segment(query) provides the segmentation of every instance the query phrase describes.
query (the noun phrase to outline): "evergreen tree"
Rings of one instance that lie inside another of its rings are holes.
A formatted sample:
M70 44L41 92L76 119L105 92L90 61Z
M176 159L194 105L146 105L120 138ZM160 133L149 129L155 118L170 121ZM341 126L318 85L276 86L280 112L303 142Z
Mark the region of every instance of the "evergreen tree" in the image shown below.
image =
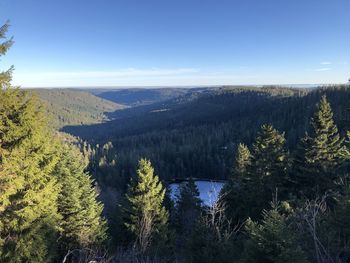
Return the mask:
M63 145L60 160L55 170L55 174L60 182L61 190L58 199L58 210L62 218L60 227L62 229L60 242L62 253L65 253L69 250L85 248L97 248L106 238L106 223L102 216L103 205L97 201L97 194L92 185L92 180L89 175L84 172L86 165L84 158L77 148L71 146Z
M0 81L0 203L0 262L31 262L35 263L50 262L55 254L56 236L59 217L56 204L58 193L58 189L56 179L53 175L53 171L58 161L57 144L47 126L47 122L44 116L44 112L35 98L30 96L25 92L10 87L11 71L1 73ZM4 54L13 42L9 40L2 44L0 48L0 55ZM8 26L6 25L0 28L0 37L4 38Z
M143 253L152 245L162 245L161 243L166 241L167 235L168 213L163 204L165 193L165 189L157 176L154 175L154 170L149 160L143 159L139 160L136 179L131 182L128 189L127 198L128 202L127 213L127 219L125 223L126 227L133 235L137 244Z
M234 164L233 173L233 177L239 179L246 179L248 169L251 164L251 159L252 157L250 151L246 145L240 142L237 148L237 151Z
M13 39L7 39L6 34L8 30L9 26L9 24L7 23L0 27L0 40L4 39L5 41L1 43L0 44L0 57L6 54L7 51L9 50L13 43ZM10 86L10 81L12 77L12 73L13 67L12 67L6 71L0 72L0 88L5 88Z
M340 138L337 127L334 122L333 115L330 105L327 100L326 96L322 96L321 101L317 104L317 108L311 121L311 133L305 135L297 152L294 163L294 170L297 187L301 189L304 195L311 197L312 194L322 194L327 190L334 189L335 185L334 182L340 177L339 169L347 157L347 153L342 138Z
M176 222L178 238L177 237L177 242L181 250L188 248L187 244L192 237L192 235L201 214L202 206L201 208L202 202L199 196L199 191L193 179L191 178L187 181L180 185L179 193L177 197L176 204Z
M232 168L233 174L232 176L224 186L222 190L222 197L225 201L227 205L226 214L235 221L238 220L238 215L242 216L240 209L237 209L237 203L241 202L239 201L243 196L245 194L243 190L245 188L245 184L248 184L250 180L250 175L249 171L252 159L252 156L249 149L245 144L239 143L236 153L233 170ZM238 206L241 208L245 209L244 207Z
M245 169L244 175L227 183L223 189L223 197L227 205L226 214L235 222L249 218L247 217L258 218L261 216L261 211L266 208L274 195L278 190L278 195L284 197L288 195L287 188L289 181L287 172L288 168L288 153L285 148L285 141L284 134L280 133L270 125L264 124L261 129L252 148L252 154L248 162L244 161L247 166ZM249 156L246 147L239 147L238 151L245 152L244 156ZM237 158L242 155L238 152ZM241 164L242 159L240 159Z
M254 175L253 180L260 185L263 184L270 192L270 193L274 192L276 188L280 188L287 183L288 156L288 152L285 148L285 140L284 133L282 134L280 133L270 125L264 124L266 125L262 125L261 130L258 134L252 148L252 152L253 158L250 172ZM271 200L271 194L269 199Z
M252 148L252 153L253 157L249 172L250 172L251 181L244 186L249 196L247 200L251 200L250 207L251 205L251 217L256 218L260 216L262 209L266 209L270 202L276 194L283 199L288 196L288 187L290 182L288 177L289 157L288 153L285 147L285 140L284 133L280 133L269 124L262 125L261 130L258 134Z
M278 206L274 205L270 211L264 210L262 222L260 224L248 219L245 228L248 235L248 239L244 247L244 252L242 258L242 262L273 262L277 263L308 262L305 254L299 245L296 235L288 225L286 216L281 213Z

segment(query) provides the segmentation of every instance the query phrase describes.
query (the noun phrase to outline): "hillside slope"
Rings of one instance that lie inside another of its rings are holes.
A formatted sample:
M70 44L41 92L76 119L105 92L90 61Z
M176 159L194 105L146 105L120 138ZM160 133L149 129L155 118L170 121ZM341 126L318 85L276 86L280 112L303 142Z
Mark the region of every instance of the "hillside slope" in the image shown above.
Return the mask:
M144 157L151 159L155 166L156 171L161 171L160 176L165 179L192 177L201 178L226 179L229 175L233 160L233 153L238 142L243 142L249 145L253 142L257 132L263 123L269 123L281 131L286 133L287 145L291 150L295 149L299 140L309 128L310 119L317 103L323 94L327 95L335 115L335 119L342 133L348 129L344 120L350 120L349 113L347 109L350 99L350 90L348 86L313 89L296 89L276 87L254 88L223 87L191 92L172 100L150 105L122 110L111 113L113 120L105 123L87 126L76 126L64 127L64 131L79 136L93 144L102 144L112 141L114 148L109 156L118 156L116 160L119 164L111 174L131 174L138 159ZM113 179L107 183L113 184Z
M68 125L80 125L101 123L109 119L108 118L105 113L115 111L119 109L125 108L125 106L97 97L90 93L82 91L67 89L31 89L30 91L38 96L44 103L47 107L48 112L52 115L52 124L56 129Z
M133 107L138 106L147 105L164 101L172 99L183 95L189 92L191 90L187 88L126 88L124 89L95 89L85 90L96 96L116 103L125 105Z

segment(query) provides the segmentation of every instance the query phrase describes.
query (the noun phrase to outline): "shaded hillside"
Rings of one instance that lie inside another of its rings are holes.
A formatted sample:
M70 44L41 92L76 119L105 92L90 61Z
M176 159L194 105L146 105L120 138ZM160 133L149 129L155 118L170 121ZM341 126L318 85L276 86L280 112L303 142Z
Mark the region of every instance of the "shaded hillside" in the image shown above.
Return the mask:
M107 114L114 120L100 125L64 127L64 131L70 132L88 140L95 141L99 141L110 140L116 137L135 135L162 130L181 129L187 127L215 124L230 121L250 121L244 119L249 118L256 121L256 116L261 116L265 119L270 119L283 110L283 105L291 105L290 100L294 101L297 98L305 96L308 92L307 90L297 89L265 87L266 88L228 87L220 87L222 88L195 89L191 90L184 95L171 100L144 106L117 111Z
M112 102L95 96L90 93L81 91L66 89L31 89L30 91L35 93L47 106L49 113L53 115L52 121L52 125L57 128L67 125L78 125L100 123L109 119L108 118L105 113L115 111L124 108L124 106Z
M342 132L345 128L345 123L341 120L349 118L346 106L350 100L350 92L347 86L332 88L321 88L311 90L267 87L263 88L236 88L226 87L209 89L205 91L194 91L175 99L161 103L118 111L113 113L114 120L101 124L86 126L77 126L65 127L63 130L89 141L94 144L103 144L111 141L115 147L109 147L108 151L102 151L100 157L116 156L118 165L109 171L114 177L106 180L108 172L104 171L104 178L110 186L118 181L116 175L130 174L137 160L141 157L150 158L155 164L155 169L160 172L161 177L167 179L188 177L225 179L229 175L232 164L235 145L239 142L250 144L263 123L272 123L278 130L286 132L287 143L290 149L294 149L300 139L309 128L309 121L314 109L322 94L327 94L335 114L335 118Z
M139 106L151 104L171 99L178 97L187 93L190 89L182 88L151 88L153 89L147 88L128 88L124 89L97 89L89 90L87 91L99 97L116 103L134 107L135 106Z

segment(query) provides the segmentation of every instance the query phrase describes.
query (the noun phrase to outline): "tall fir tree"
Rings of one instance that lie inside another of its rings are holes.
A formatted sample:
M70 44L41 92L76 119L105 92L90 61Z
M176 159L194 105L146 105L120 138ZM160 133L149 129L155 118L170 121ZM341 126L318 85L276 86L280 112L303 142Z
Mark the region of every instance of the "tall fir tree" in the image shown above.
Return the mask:
M10 84L12 70L1 73L0 81L0 200L0 262L31 262L35 263L50 262L55 255L57 227L59 218L56 203L58 195L57 181L53 175L53 171L58 161L57 144L48 128L44 113L37 100L25 92L12 88ZM11 45L11 40L3 43L0 48L0 54L3 55ZM0 28L0 37L4 38L8 26L6 25Z
M128 188L127 196L128 205L126 211L126 220L125 224L127 228L134 237L138 246L142 252L146 252L147 249L153 246L163 246L162 242L166 242L167 236L168 219L169 215L163 204L165 196L165 189L159 180L158 176L154 175L154 170L149 160L145 159L141 159L138 164L137 175L135 179L130 184Z
M73 146L63 145L61 152L60 160L55 170L55 174L60 184L60 192L58 198L58 211L62 217L60 226L62 230L61 232L60 245L61 253L65 253L69 250L86 248L95 249L99 247L106 238L106 223L102 216L103 205L97 201L97 193L93 187L93 182L89 175L84 172L86 165L84 157L78 149Z
M302 140L294 159L294 179L296 182L297 188L301 189L303 195L313 198L315 194L321 195L328 190L333 190L336 186L335 182L337 181L342 174L339 169L347 158L347 152L344 145L344 141L340 136L337 127L334 122L333 115L330 105L327 100L326 96L322 96L321 101L317 104L315 113L311 121L311 130L310 134L306 134Z

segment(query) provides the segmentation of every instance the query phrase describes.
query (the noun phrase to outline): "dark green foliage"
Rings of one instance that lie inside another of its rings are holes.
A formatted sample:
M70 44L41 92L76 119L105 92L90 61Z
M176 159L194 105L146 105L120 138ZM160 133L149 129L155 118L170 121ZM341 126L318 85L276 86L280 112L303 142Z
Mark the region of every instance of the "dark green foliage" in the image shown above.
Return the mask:
M247 262L251 263L255 262L268 263L292 263L296 262L300 263L305 262L309 262L306 255L298 243L298 240L295 234L288 224L288 219L279 210L279 206L273 205L272 209L268 211L263 210L263 218L261 223L254 222L249 218L246 224L245 229L248 235L248 239L246 242L241 262Z
M345 123L341 120L350 118L349 114L342 106L349 102L350 96L348 86L331 87L308 90L274 87L254 88L224 87L216 88L190 89L186 95L170 101L116 111L112 116L117 119L103 124L87 126L65 127L64 130L80 136L93 145L99 144L103 145L110 141L114 146L114 154L118 155L117 166L108 168L110 173L115 177L109 176L107 185L121 185L117 182L121 176L127 178L133 175L135 166L140 158L147 157L153 162L155 170L159 173L162 179L167 181L176 178L186 178L227 179L232 175L232 153L240 141L250 146L254 142L256 134L263 123L270 123L279 130L286 132L286 145L293 153L299 140L309 128L309 120L313 113L313 107L320 99L322 95L326 94L332 104L336 122L340 130L344 132Z
M268 199L271 199L272 193L279 189L281 190L286 183L287 179L288 159L288 153L285 147L286 140L283 134L280 133L270 125L263 125L260 132L258 134L255 142L252 147L252 153L253 157L250 169L251 178L254 184L258 185L267 190L269 197Z
M238 260L240 255L241 243L238 237L239 234L240 224L234 224L226 217L225 212L226 204L224 199L220 198L212 207L207 207L193 230L193 234L189 243L189 252L186 256L186 262L198 262L207 263L212 262L223 263L234 262Z
M108 142L91 128L95 137L93 142L104 142L91 147L84 145L85 151L91 162L89 167L102 187L102 192L109 191L107 187L112 187L120 193L126 192L126 182L129 177L134 177L135 160L145 155L155 161L155 167L165 179L195 175L212 178L228 178L228 170L233 173L223 191L224 208L226 219L225 224L217 218L209 221L211 210L199 212L199 219L193 204L197 203L195 187L187 187L175 213L175 219L171 218L171 224L176 232L176 260L187 262L230 262L234 261L251 262L278 262L294 259L300 262L304 262L316 260L311 235L303 215L299 218L276 209L266 212L271 200L276 197L298 206L303 212L304 199L298 199L300 193L315 193L312 183L304 185L300 176L310 175L319 176L321 170L317 170L314 165L306 164L307 158L316 160L330 171L335 167L338 175L329 182L322 183L325 190L342 190L338 185L338 180L346 178L348 153L341 138L332 122L322 122L320 116L331 116L328 103L321 103L324 114L314 116L312 121L313 125L295 154L292 172L290 167L289 149L294 151L297 139L308 129L308 118L312 109L307 106L320 98L322 93L327 93L333 101L342 101L348 94L346 86L305 92L288 94L289 89L275 89L250 92L242 91L225 91L221 94L209 95L204 93L190 99L178 98L170 110L162 111L159 105L151 105L116 113L119 123L117 128L111 123L100 126L104 132L115 131L113 142ZM117 244L127 248L131 246L130 253L142 260L158 255L162 248L162 258L173 258L173 251L163 249L171 236L167 221L169 216L165 212L167 220L158 220L148 236L142 223L153 222L153 218L149 204L153 203L165 211L164 190L159 184L158 177L153 183L153 168L145 162L143 168L138 170L136 180L130 184L126 202L118 199L118 208L123 207L117 214L116 224L110 224L115 235ZM321 227L317 234L322 244L334 244L327 247L327 252L320 253L326 258L347 258L346 243L348 239L342 235L340 230L344 225L347 218L346 202L341 191L338 199L334 198L332 209L317 219ZM247 106L236 115L225 115L218 105L232 103L231 98L235 97L244 98L257 105L261 98L262 115L258 118L256 109ZM260 130L249 119L254 118L260 124L264 119L286 129L286 137L270 125L262 125ZM247 238L239 231L235 232L233 227L242 224L249 216L253 219L246 227ZM233 170L231 154L232 149L240 139L249 143L249 148L243 144L238 144ZM319 137L325 139L324 133L317 133L315 127L326 126L330 140L315 140ZM317 151L308 151L323 143L329 143L331 147L326 146L324 152L320 146ZM336 121L347 115L336 107ZM208 114L200 115L199 110L210 105ZM139 184L140 174L149 179ZM192 114L185 116L181 113L185 109ZM156 191L138 191L142 189L159 189ZM175 126L166 122L171 117L173 122ZM147 198L158 195L163 198ZM223 101L215 102L218 97ZM256 92L260 98L254 97ZM215 107L211 108L214 100ZM162 206L158 206L161 199ZM266 114L272 112L272 116ZM329 165L334 162L335 166Z
M350 216L350 188L348 182L343 182L340 186L342 195L338 194L335 196L336 201L331 208L329 208L325 211L317 218L318 228L318 237L321 241L327 248L327 252L334 258L339 262L349 262L350 258L350 250L349 246L350 238L350 228L349 224Z
M84 172L86 165L80 152L76 149L70 146L64 146L62 150L61 158L55 170L55 174L59 180L61 189L58 198L58 211L62 218L60 226L61 228L61 238L60 243L63 254L70 250L81 248L95 248L102 244L106 239L106 223L101 216L103 207L101 203L97 202L97 193L93 187L91 178Z
M327 190L335 190L335 181L340 178L339 170L338 170L345 161L347 153L343 141L333 120L333 114L329 104L325 96L323 96L320 101L314 114L314 116L311 120L312 129L310 134L306 134L302 140L295 158L294 169L297 183L300 190L304 189L303 194L309 197L316 194L321 195Z
M196 222L200 215L201 211L202 202L199 196L199 191L194 181L191 177L189 180L181 184L180 187L176 202L177 218L181 229L180 232L188 233L192 230Z
M89 89L87 91L99 97L116 103L134 107L138 106L151 104L172 99L178 97L187 93L190 90L186 88L154 88L150 89L144 88L127 88L123 89L99 89L93 90Z
M183 254L189 255L192 253L189 249L189 243L193 237L193 234L197 224L199 223L199 219L201 215L202 209L202 202L199 196L199 192L197 187L195 183L191 177L189 180L181 184L180 187L176 202L176 215L175 222L177 238L176 242L180 252L178 253Z
M289 184L287 169L288 169L288 153L285 148L285 141L284 134L281 134L270 125L263 125L256 138L256 140L252 147L252 157L245 163L245 167L240 168L244 173L229 181L223 190L224 196L228 206L226 211L234 221L238 222L243 219L244 220L248 217L256 218L260 217L262 209L267 208L272 199L276 194L286 198L287 194L286 186ZM239 146L237 158L244 155L240 154L244 149L245 156L249 156L249 152L245 147Z
M239 248L240 246L231 239L225 240L220 240L215 233L212 228L208 227L204 222L199 222L196 226L194 233L192 237L190 245L188 248L188 254L180 254L179 258L186 262L197 263L225 263L238 262L240 253Z

